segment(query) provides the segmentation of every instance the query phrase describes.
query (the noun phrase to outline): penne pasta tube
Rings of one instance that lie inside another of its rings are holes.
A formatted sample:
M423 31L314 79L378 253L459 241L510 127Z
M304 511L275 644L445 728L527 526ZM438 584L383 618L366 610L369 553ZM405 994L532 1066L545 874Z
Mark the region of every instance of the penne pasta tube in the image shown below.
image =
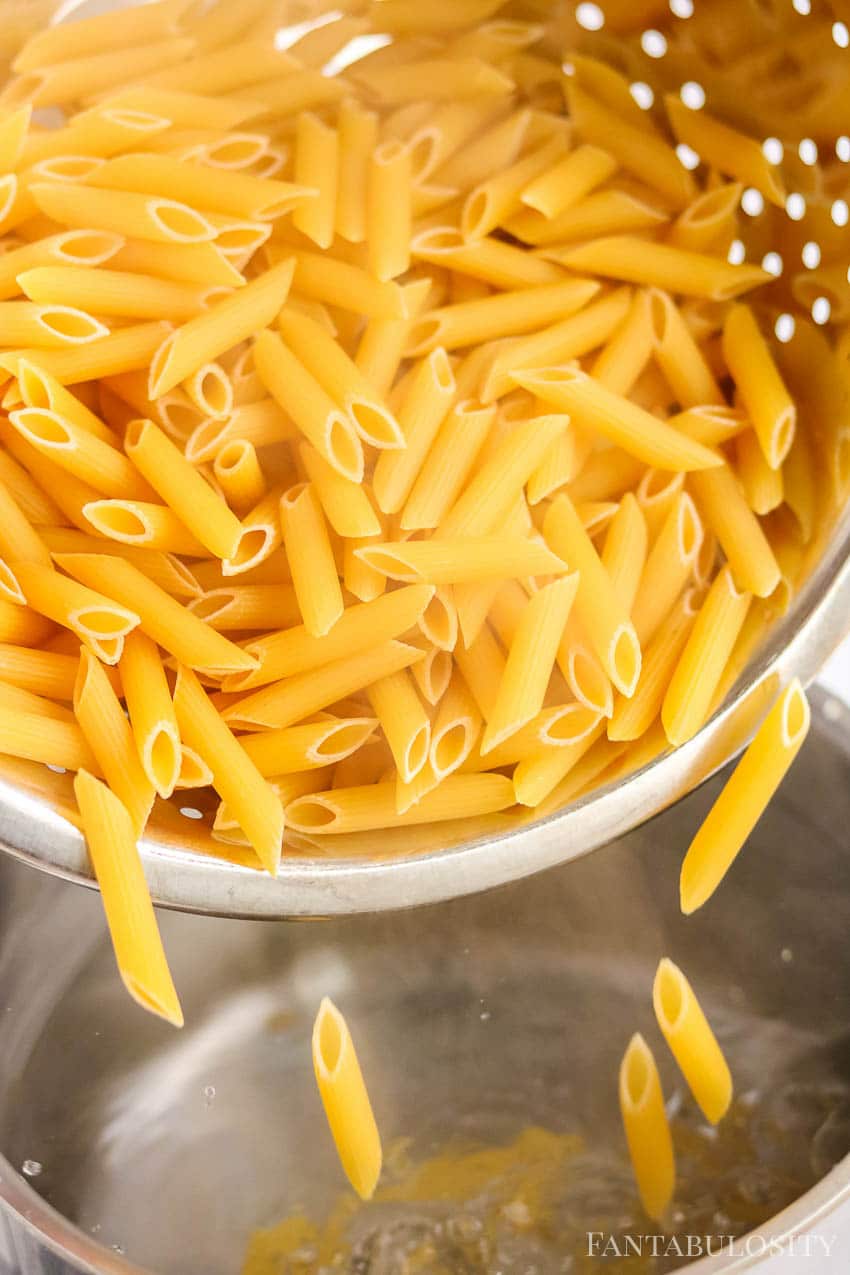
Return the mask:
M303 111L317 111L332 105L350 93L351 85L340 76L326 76L314 69L303 69L248 85L248 93L262 105L262 116L277 118L288 116L295 117Z
M731 1102L733 1089L731 1074L719 1045L691 986L682 971L670 959L664 958L659 963L653 986L653 1005L659 1026L703 1115L712 1124L717 1124L726 1112Z
M247 577L247 573L260 571L282 545L282 535L280 515L280 501L285 489L275 485L263 498L242 520L240 536L235 550L231 557L224 559L220 565L223 577L242 575ZM280 554L285 570L282 579L289 580L291 575L284 555ZM276 571L271 577L262 577L267 582L281 579L280 573ZM255 574L253 580L258 582Z
M295 592L305 628L310 635L317 638L326 635L344 613L344 603L327 526L315 488L308 482L289 489L280 500L280 512L284 545L292 574Z
M735 582L740 589L760 597L768 597L778 585L781 573L774 554L757 518L748 505L738 480L727 464L713 470L692 475L690 482L699 508L706 525L717 537L729 563Z
M8 346L28 345L37 349L60 349L79 346L94 341L107 335L109 330L96 319L82 310L67 305L36 303L15 300L0 302L0 325L2 325L3 343Z
M308 478L314 489L326 518L337 534L345 538L369 538L381 534L381 524L363 487L344 477L333 467L308 443L303 443L299 449L299 454Z
M669 424L690 438L709 447L713 447L727 442L751 427L745 413L741 410L720 405L695 406L668 418Z
M793 442L796 426L796 408L783 381L767 343L760 331L752 311L746 305L736 305L728 312L723 329L723 353L744 407L753 425L766 460L772 468L778 468L786 458Z
M794 679L776 701L706 817L690 845L682 865L680 880L680 896L682 912L689 916L711 898L725 876L786 774L805 739L810 725L810 712L805 694L798 680Z
M213 705L192 670L182 664L178 670L174 696L174 706L181 737L212 771L214 788L229 807L266 870L276 877L280 859L284 828L284 814L281 802Z
M415 235L411 243L411 253L414 258L447 268L473 280L480 280L501 289L521 289L557 283L565 279L562 270L556 265L533 255L518 247L491 236L479 238L471 241L464 238L461 231L449 226L429 228Z
M278 325L284 340L304 366L342 410L349 414L364 442L381 448L394 448L402 446L404 439L399 424L368 380L338 342L313 319L287 307L280 315Z
M639 739L652 725L660 713L665 693L689 635L696 615L695 603L697 596L694 590L686 590L664 616L662 623L644 647L641 672L632 698L617 696L607 729L608 738L615 741Z
M300 65L289 53L271 46L267 40L253 39L246 33L245 38L222 47L203 52L177 66L167 66L162 70L145 78L144 87L172 89L201 94L219 95L244 89L274 76L286 77ZM263 102L258 93L256 97L257 104ZM249 92L254 100L253 89L247 88Z
M373 477L373 490L378 505L383 514L396 513L402 510L455 396L456 388L451 366L444 350L440 347L421 360L412 371L398 414L398 422L404 443L403 448L383 451L376 462Z
M444 418L405 504L400 521L401 530L434 529L442 522L468 480L495 418L495 405L484 406L474 399L464 399L455 404Z
M382 1157L381 1141L353 1042L345 1019L333 1003L326 997L322 1000L314 1025L312 1039L312 1053L316 1081L340 1161L347 1178L361 1199L371 1199L381 1173Z
M337 130L327 125L319 116L304 110L297 116L295 139L295 178L302 188L315 191L315 197L302 202L295 208L292 219L294 227L324 250L333 243L336 212L339 161L339 140Z
M697 193L694 179L680 162L674 149L642 123L632 123L586 92L574 82L568 82L565 88L570 116L579 134L585 142L607 150L625 170L658 192L677 209L685 208Z
M202 366L267 327L280 311L287 297L292 279L293 267L291 262L283 262L173 332L156 352L151 363L149 393L152 399L174 388Z
M129 993L143 1007L178 1027L183 1026L183 1015L166 961L138 850L132 821L118 797L84 768L75 777L74 790L89 853L100 890L120 975Z
M576 615L586 630L597 656L611 681L627 697L633 693L640 673L641 654L636 633L625 609L615 593L611 580L578 516L568 496L563 494L551 505L544 522L544 536L551 548L579 574L578 590L575 597Z
M552 444L568 428L569 418L563 415L536 416L518 425L504 436L481 465L440 525L440 535L446 537L494 534L503 528L503 522L528 481Z
M6 114L0 122L0 171L9 172L16 167L21 156L31 121L32 107L29 103Z
M424 653L414 646L396 641L387 641L372 644L352 657L340 659L273 684L245 697L223 711L224 720L249 729L280 727L294 724L354 693L362 690L381 678L408 667L422 659Z
M121 611L132 606L134 615L141 617L141 628L156 642L180 661L198 669L218 675L254 667L254 660L239 648L205 624L131 563L108 553L59 552L54 555L57 565L83 583L93 582L102 588L110 608Z
M374 717L361 717L325 720L247 735L240 739L240 744L263 776L289 775L324 768L351 756L368 741L374 732L377 722Z
M0 680L29 693L39 693L50 699L71 701L79 661L78 657L42 650L35 650L15 644L0 643Z
M488 403L511 392L516 386L515 375L518 369L527 370L563 363L586 354L604 344L620 326L629 312L631 297L627 289L621 289L588 304L575 313L521 339L497 353L484 377L480 395L483 402Z
M316 202L314 190L299 184L257 177L229 169L226 180L214 181L203 165L164 155L132 154L110 159L90 177L88 184L100 188L152 196L165 196L206 213L247 220L270 221L304 206L313 206Z
M367 692L370 705L381 727L392 754L400 780L407 785L415 778L429 760L431 739L431 721L418 696L412 679L405 669L378 680L369 687Z
M603 734L605 718L601 718L576 741L561 748L543 748L520 761L514 770L513 781L517 802L524 806L534 808L540 806L561 784Z
M25 100L36 107L66 106L83 98L89 99L133 78L144 76L160 67L179 63L191 53L193 45L191 40L172 37L170 39L148 42L126 48L108 50L57 62L23 74L7 85L4 96L11 105Z
M558 254L558 261L572 270L622 281L656 287L670 292L720 301L728 301L767 282L770 276L759 267L748 265L735 265L717 257L689 251L667 244L655 243L622 235L596 239Z
M0 576L3 582L2 592L5 596L0 598L0 638L3 642L29 646L39 645L52 633L52 626L45 617L27 606L17 574L4 562L0 562Z
M139 239L130 239L121 246L109 263L114 269L137 274L168 278L176 281L212 287L243 287L245 279L212 242L187 244L155 243Z
M125 435L125 450L135 466L164 501L168 508L208 551L223 559L231 557L236 551L242 530L238 518L173 443L152 421L137 420L130 422Z
M451 0L438 0L425 11L416 0L380 0L380 4L373 4L372 9L380 29L399 36L430 35L436 33L448 33L469 27L474 28L504 6L497 0L468 0L461 11Z
M114 690L102 666L92 652L83 648L80 653L79 669L74 689L73 706L76 719L112 791L127 811L136 839L142 835L155 798L155 788L142 765L133 732Z
M256 505L266 493L267 485L253 444L245 440L235 439L225 444L216 455L213 467L214 476L228 505L238 513L246 512Z
M200 585L186 564L172 554L146 548L126 545L113 541L109 543L110 554L128 561L167 593L176 598L194 598L201 592ZM99 537L70 528L53 526L44 526L39 533L53 555L64 552L71 553L97 553L103 551L104 543Z
M414 628L435 594L430 585L414 585L392 591L369 602L347 607L331 630L324 637L314 638L301 623L278 633L269 633L246 644L245 650L258 661L258 666L250 672L231 676L225 680L224 687L227 692L251 689L279 679L293 676L367 650L373 645L384 643L398 637Z
M449 350L498 338L536 331L546 324L582 309L598 290L598 285L582 279L571 279L559 283L513 291L430 311L412 324L406 353L410 356L421 355L439 346Z
M534 541L517 538L511 539L495 536L445 540L434 538L428 541L413 541L365 546L357 550L357 556L392 579L411 584L419 582L436 585L565 573L566 565L544 546Z
M736 471L748 505L756 515L764 516L780 506L785 498L784 472L788 464L782 468L771 468L766 459L754 430L746 429L735 437L735 453Z
M180 10L172 3L161 0L139 10L131 9L79 19L72 24L45 27L31 36L14 59L13 68L18 72L32 71L66 61L83 53L89 55L124 48L127 44L146 43L176 35L179 31Z
M513 84L509 77L501 71L474 58L464 59L424 59L398 67L367 68L355 66L352 70L352 77L376 103L385 106L420 100L451 101L488 95L507 95L513 90Z
M84 112L74 118L79 121L101 111L136 112L166 119L172 127L183 128L202 127L228 133L262 111L259 103L202 93L183 92L179 90L155 88L145 84L136 84L116 91L94 112Z
M175 790L198 788L205 788L212 785L213 773L209 766L202 760L196 751L181 742L180 751L181 766Z
M127 636L119 665L120 677L138 755L145 775L157 793L164 798L170 796L177 784L181 768L180 738L170 693L161 658L155 643L139 629Z
M382 282L393 280L406 271L410 265L412 222L412 183L411 156L408 147L395 139L379 144L372 153L368 166L366 208L365 212L367 257L372 274Z
M632 619L641 645L645 646L653 637L693 573L704 537L702 524L691 496L687 493L680 493L674 500L664 520L649 553L641 578L632 613Z
M662 720L669 742L677 746L691 738L704 723L725 667L747 615L752 595L736 590L730 567L726 566L716 576L700 609L665 693L662 708Z
M183 389L192 404L207 418L222 419L230 416L234 409L234 394L232 382L222 367L217 362L209 362L202 365L184 381Z
M299 624L300 613L292 585L268 584L248 584L211 589L190 601L189 609L217 631L277 629Z
M435 785L461 768L469 756L479 735L482 723L474 698L459 673L454 671L448 687L437 707L436 715L432 724L431 745L428 767L433 776Z
M73 183L36 183L31 184L29 189L39 209L54 221L71 228L104 231L156 243L175 244L196 244L211 241L215 236L215 228L199 213L184 204L169 198L149 196L121 190L109 190Z
M556 164L566 151L566 145L562 136L555 136L509 166L489 177L469 192L462 208L460 224L462 233L467 240L476 240L505 224L522 209L521 193L537 176Z
M640 1033L636 1033L631 1039L621 1062L619 1073L619 1099L622 1119L638 1191L645 1211L654 1220L664 1216L673 1194L675 1183L675 1164L673 1147L660 1080L653 1055Z
M300 832L325 835L436 822L455 817L481 815L507 809L515 804L513 785L509 779L499 774L452 774L403 814L397 814L394 783L382 783L309 795L291 801L286 812L288 826Z
M514 373L514 381L571 417L582 428L595 431L647 464L661 469L683 471L712 468L722 463L721 457L698 443L691 441L625 397L613 393L578 369L550 368L535 371Z
M697 196L671 226L667 236L667 242L688 251L727 253L735 232L743 187L739 182L717 187Z
M429 278L416 280L398 289L404 307L408 313L404 318L374 318L369 320L365 327L355 355L356 365L378 394L386 395L391 388L408 342L411 324L433 291L433 284Z
M23 408L9 414L9 423L37 451L97 492L110 496L143 500L154 493L131 461L116 448L94 434L64 418L57 412L40 408Z
M595 358L590 369L591 376L613 392L624 395L630 393L650 360L653 350L653 337L649 297L645 291L637 291L633 297L628 313L605 346Z
M37 562L15 562L12 569L29 606L42 615L71 630L107 664L117 664L122 649L124 636L139 624L140 618L135 611L118 603L102 593L59 574L50 567Z
M614 593L627 615L631 615L639 588L647 554L648 538L646 520L633 493L626 493L609 524L600 560L609 577Z
M6 682L0 682L0 704L5 710L20 710L35 715L71 724L75 721L72 711L57 703L40 695L32 693Z
M152 322L117 329L105 336L85 344L61 349L23 349L7 355L0 355L0 367L17 377L22 362L35 362L63 385L77 384L149 367L150 360L168 331L168 325L161 322Z
M583 198L617 171L618 163L612 155L596 146L584 144L570 153L551 168L540 174L525 187L520 196L522 203L549 218L554 218L565 209L579 203Z
M295 429L278 404L269 396L253 402L235 407L224 421L208 418L201 421L186 440L184 448L185 458L195 465L214 459L230 441L248 441L256 448L290 440L296 436Z
M358 483L362 481L364 469L363 449L352 420L337 407L336 403L290 348L274 333L262 331L254 342L254 359L263 384L271 395L288 414L296 426L322 457L345 478Z
M656 288L649 292L649 307L652 329L652 346L655 359L681 408L686 409L715 404L723 405L724 397L699 347L689 331L680 311L668 295Z
M696 111L688 108L677 95L667 94L664 101L670 124L678 141L690 147L700 156L701 161L722 173L758 190L771 204L784 209L786 196L780 169L768 160L760 141L726 125L703 110Z
M78 230L70 230L42 238L12 249L0 255L0 299L6 300L19 294L22 290L18 282L19 275L38 268L61 267L84 269L104 265L119 251L123 243L121 236L106 232Z
M528 723L541 711L566 623L578 589L579 579L575 573L542 588L531 597L524 606L510 644L504 672L498 686L494 702L481 743L481 755L485 756Z
M160 278L155 279L120 271L94 270L87 267L49 265L23 271L17 276L19 287L31 301L47 307L69 306L72 301L100 315L145 319L187 320L205 309L209 290Z
M378 140L378 114L365 108L353 98L346 98L340 105L338 119L339 148L337 196L335 212L335 229L337 234L351 243L362 243L367 237L367 192L370 160Z
M376 280L371 274L355 265L323 254L293 248L291 256L296 261L292 287L298 295L339 307L374 319L402 319L406 317L402 289L395 283ZM287 256L291 252L286 245Z
M47 371L35 363L21 360L18 369L18 388L25 407L49 411L115 448L117 441L114 432L77 397Z
M13 493L0 475L0 554L6 562L34 562L46 567L51 565L50 552L41 537L16 501Z

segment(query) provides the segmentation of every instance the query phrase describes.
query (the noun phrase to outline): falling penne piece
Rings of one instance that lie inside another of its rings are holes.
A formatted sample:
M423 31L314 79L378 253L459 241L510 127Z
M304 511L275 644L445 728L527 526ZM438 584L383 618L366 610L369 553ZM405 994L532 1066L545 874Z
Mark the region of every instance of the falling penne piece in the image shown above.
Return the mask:
M369 1199L373 1194L381 1171L382 1159L381 1141L353 1042L346 1021L333 1003L327 997L322 1000L314 1025L312 1039L312 1053L316 1079L325 1112L343 1169L358 1195L363 1199Z

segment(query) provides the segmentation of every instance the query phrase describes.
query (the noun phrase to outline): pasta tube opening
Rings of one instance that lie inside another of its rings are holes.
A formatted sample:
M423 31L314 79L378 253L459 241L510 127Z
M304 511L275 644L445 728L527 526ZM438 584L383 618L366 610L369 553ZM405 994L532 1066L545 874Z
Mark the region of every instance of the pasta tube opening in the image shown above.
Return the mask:
M223 419L233 411L234 401L233 385L226 372L217 363L212 362L202 365L184 384L184 388L193 404L207 417L219 420Z
M360 436L366 443L382 449L395 449L404 447L404 438L398 423L387 409L375 402L366 400L358 396L353 396L349 402L348 409Z
M143 768L159 794L163 796L169 795L174 791L181 772L181 759L180 742L177 733L170 724L162 723L147 738L142 753Z
M53 253L57 259L70 264L84 266L99 266L111 259L124 245L125 241L122 236L104 231L71 230L57 236L53 245Z
M598 660L588 651L578 647L570 650L566 662L566 675L568 683L576 698L595 714L610 717L613 712L613 690L611 682Z
M222 562L223 575L234 575L245 572L262 562L272 551L279 539L274 528L270 525L255 525L243 528L235 550L231 557Z
M567 705L551 716L541 734L541 742L559 746L564 746L578 742L589 734L599 722L599 709L585 704L576 703Z
M56 339L60 344L75 345L83 344L108 335L109 329L100 321L80 310L65 306L43 305L38 308L36 323L48 336Z
M151 198L146 203L151 219L167 239L180 243L196 243L207 242L216 237L215 228L199 213L175 201Z
M629 624L620 626L612 637L610 658L611 677L614 684L621 693L629 699L634 693L641 670L641 650L634 628Z
M807 734L810 724L810 708L806 697L799 683L795 681L789 689L784 701L781 723L781 737L783 745L786 749L795 748Z
M656 981L656 1010L664 1032L674 1032L681 1025L686 999L681 971L669 961L662 961L659 966Z

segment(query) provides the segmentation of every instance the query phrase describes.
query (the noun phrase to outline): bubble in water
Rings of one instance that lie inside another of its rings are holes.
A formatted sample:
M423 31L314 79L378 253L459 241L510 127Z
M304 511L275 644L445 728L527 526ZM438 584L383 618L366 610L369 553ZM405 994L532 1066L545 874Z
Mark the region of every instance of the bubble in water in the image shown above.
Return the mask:
M781 959L784 964L789 964L793 962L793 950L785 946L780 952Z
M483 1011L479 1016L481 1021L484 1022L488 1021L491 1017L491 1013L488 1011Z
M32 1159L26 1159L22 1165L22 1171L25 1176L32 1178L39 1176L43 1169L42 1164L36 1160Z
M216 1088L212 1085L207 1085L204 1089L204 1095L205 1105L210 1106L215 1098L216 1094Z

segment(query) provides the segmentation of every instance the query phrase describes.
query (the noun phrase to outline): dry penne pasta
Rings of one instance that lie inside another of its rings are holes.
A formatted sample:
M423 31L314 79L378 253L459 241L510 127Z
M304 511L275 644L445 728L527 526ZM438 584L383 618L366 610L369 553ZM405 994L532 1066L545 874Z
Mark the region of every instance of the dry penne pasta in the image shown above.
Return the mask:
M631 1039L623 1057L619 1072L619 1099L622 1118L641 1201L649 1217L659 1219L663 1216L671 1199L675 1184L675 1163L673 1147L659 1075L652 1053L641 1035L637 1032Z

